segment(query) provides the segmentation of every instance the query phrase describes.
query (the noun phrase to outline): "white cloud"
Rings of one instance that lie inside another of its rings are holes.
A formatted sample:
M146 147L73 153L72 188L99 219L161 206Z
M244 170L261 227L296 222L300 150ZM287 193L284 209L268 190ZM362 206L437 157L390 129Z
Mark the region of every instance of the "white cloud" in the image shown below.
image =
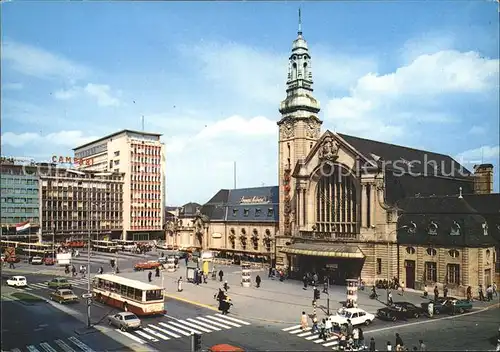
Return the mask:
M471 149L460 153L454 158L458 161L464 165L467 164L480 164L487 161L498 161L500 154L500 146L493 146L485 145L479 148Z
M470 128L469 133L475 135L481 135L486 133L487 131L486 127L475 125Z
M439 108L438 103L441 96L456 94L487 92L498 87L499 60L484 58L477 53L471 52L462 53L457 51L448 50L419 56L409 65L399 68L395 72L383 75L370 73L358 79L357 83L350 89L350 96L332 99L325 105L325 115L334 125L337 129L350 133L356 133L373 138L382 137L385 141L394 136L400 135L408 128L410 123L425 122L441 123L457 121ZM430 110L425 104L432 105Z
M12 41L6 41L2 43L2 60L8 64L10 68L25 75L40 78L61 78L67 80L75 80L83 78L90 73L90 69L84 66L62 56L37 47Z
M44 147L50 147L54 146L54 148L62 147L73 148L79 145L84 144L99 137L93 136L85 136L83 132L78 130L64 131L65 130L51 133L45 135L31 132L20 133L6 132L2 134L2 144L14 147L22 147L40 149L45 149Z
M104 107L119 106L121 103L119 99L115 95L109 85L101 84L88 83L85 87L78 87L76 86L66 90L60 90L54 93L54 98L58 100L68 100L83 96L89 97L95 100L99 106Z
M11 82L13 83L5 83L1 85L2 90L22 90L24 86L23 85L22 83L17 83Z

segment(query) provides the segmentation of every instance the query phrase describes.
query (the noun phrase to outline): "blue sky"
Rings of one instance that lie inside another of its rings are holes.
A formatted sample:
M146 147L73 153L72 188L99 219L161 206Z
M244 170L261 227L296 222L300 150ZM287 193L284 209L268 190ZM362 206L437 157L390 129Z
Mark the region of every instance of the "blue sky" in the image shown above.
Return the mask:
M71 155L71 148L90 139L125 128L140 129L143 115L146 130L163 133L167 149L167 181L168 203L178 205L191 201L204 202L220 188L231 188L233 184L233 161L237 162L238 188L277 184L277 127L279 102L284 98L288 55L297 30L297 8L302 7L304 35L311 51L315 94L322 104L323 128L340 132L433 151L458 157L468 167L481 161L494 163L498 177L499 141L499 67L498 6L494 1L378 2L35 2L11 1L2 4L2 154L48 160L54 154Z

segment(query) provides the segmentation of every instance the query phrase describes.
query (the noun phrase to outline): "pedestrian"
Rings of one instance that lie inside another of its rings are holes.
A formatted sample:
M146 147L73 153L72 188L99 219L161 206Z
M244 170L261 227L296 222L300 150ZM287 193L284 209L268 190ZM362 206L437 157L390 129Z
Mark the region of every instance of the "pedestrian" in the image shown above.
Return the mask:
M177 288L178 292L182 292L183 291L182 286L182 277L180 277L177 282Z
M359 347L359 332L358 328L355 328L353 331L353 335L352 335L354 347L357 348Z
M300 321L301 323L301 328L303 331L307 329L308 327L308 319L306 314L303 310Z
M308 285L308 279L306 275L304 275L303 278L303 289L306 290Z
M223 285L224 290L227 292L229 289L228 283L227 280L226 280Z
M317 316L315 314L312 318L312 324L311 333L315 334L316 332L320 332L319 329Z
M189 259L187 255L186 256L184 259L185 259L185 264L187 267Z
M323 293L328 294L328 277L326 276L324 277L323 288Z
M404 293L404 286L405 288L404 283L404 281L401 281L400 287L401 289L401 294L403 297Z
M434 313L434 305L432 301L430 301L428 305L428 314L430 318L432 318Z
M404 347L404 343L402 339L399 334L400 333L396 333L395 335L396 339L396 343L394 344L399 345L402 347Z
M155 270L155 277L160 277L160 270L158 266Z
M221 269L218 274L219 276L220 282L224 281L223 280L224 273Z
M353 325L350 319L348 319L347 322L347 335L352 335L353 331Z
M222 308L222 313L223 315L227 315L229 312L230 307L233 305L229 296L226 296L225 300L223 301Z
M471 302L473 299L472 294L472 290L471 286L468 286L467 289L466 293L467 297L467 301Z
M419 340L420 347L420 351L427 351L427 348L423 340Z
M359 327L358 328L358 346L356 347L361 347L364 351L365 347L364 334L363 330Z
M480 301L484 301L485 299L483 288L483 286L481 285L479 285L478 290L479 299Z
M492 285L488 285L487 290L486 288L486 292L487 300L489 301L493 300L493 290Z
M257 275L255 279L256 283L256 287L259 288L261 283L261 279L259 275Z
M207 273L203 271L203 283L206 284L207 284L208 277L208 273Z
M331 320L330 317L327 317L325 323L325 330L327 335L330 336L331 332L332 334L333 325Z
M497 286L496 282L493 282L492 286L493 294L496 296L494 297L498 297Z
M439 291L437 285L436 285L434 289L434 301L437 301L439 297Z
M151 282L152 280L152 272L149 272L148 275L148 281Z
M9 269L15 269L14 261L11 259L9 261Z
M387 299L387 303L390 307L393 303L392 291L390 290L388 290Z
M322 319L322 321L319 325L320 334L319 335L319 339L324 339L322 340L326 341L328 337L327 338L326 327L326 320L324 319Z
M271 278L273 275L272 276L273 272L273 268L274 267L270 266L268 272L268 278Z
M443 289L443 297L446 298L447 298L448 294L448 287L445 285Z
M369 347L369 351L371 352L375 352L376 350L376 345L375 341L373 337L371 337Z
M392 346L390 341L387 341L387 343L386 350L388 351L392 351Z

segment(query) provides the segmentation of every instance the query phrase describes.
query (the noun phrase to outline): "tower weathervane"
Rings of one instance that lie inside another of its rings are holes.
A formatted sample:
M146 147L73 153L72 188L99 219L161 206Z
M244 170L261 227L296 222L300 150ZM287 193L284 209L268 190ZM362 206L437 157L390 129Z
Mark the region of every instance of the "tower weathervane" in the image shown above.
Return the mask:
M298 35L302 35L302 26L301 13L301 9L299 6L298 15Z

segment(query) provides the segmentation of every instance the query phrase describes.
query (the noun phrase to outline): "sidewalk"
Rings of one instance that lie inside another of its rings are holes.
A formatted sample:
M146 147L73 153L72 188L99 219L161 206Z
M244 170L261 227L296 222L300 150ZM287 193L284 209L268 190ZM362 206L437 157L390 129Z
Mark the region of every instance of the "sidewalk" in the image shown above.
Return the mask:
M232 314L239 315L248 319L255 319L274 323L295 324L299 321L301 311L312 314L312 306L313 292L311 287L304 291L300 281L288 280L281 282L267 277L267 270L252 273L252 281L258 273L262 279L261 287L256 289L254 281L251 288L245 288L240 285L241 277L240 267L231 267L218 265L217 270L224 270L224 281L228 281L230 288L228 293L234 304L231 310ZM183 262L176 272L164 272L164 286L168 297L212 309L217 309L219 303L214 299L214 295L222 285L218 280L214 281L209 278L208 283L197 286L183 281L183 292L177 292L177 280L182 276L185 280L186 274L186 269ZM330 286L329 295L322 293L318 304L317 313L319 317L326 315L329 297L330 314L334 314L346 299L346 286ZM369 290L358 292L358 306L368 312L373 313L385 306L385 290L378 290L383 302L369 299ZM393 297L394 301L405 301L419 305L427 300L423 299L419 293L407 292L402 296L394 292ZM147 282L148 272L142 272L122 273L121 276ZM161 278L153 278L153 283L161 286ZM322 292L322 284L318 287Z

